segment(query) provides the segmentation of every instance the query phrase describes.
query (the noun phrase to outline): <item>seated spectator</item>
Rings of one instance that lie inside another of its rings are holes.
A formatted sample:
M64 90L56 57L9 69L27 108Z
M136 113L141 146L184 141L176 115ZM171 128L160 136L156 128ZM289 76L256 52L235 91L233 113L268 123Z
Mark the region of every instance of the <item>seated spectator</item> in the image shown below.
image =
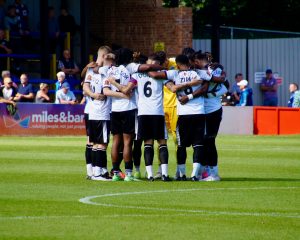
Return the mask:
M13 32L19 32L18 19L16 12L16 10L15 6L11 5L8 8L7 16L6 16L4 21L5 29L10 31Z
M295 92L298 90L298 84L294 83L291 83L289 86L289 90L291 94L288 104L288 107L292 107L293 105Z
M21 82L20 86L19 84L18 92L15 97L14 100L20 102L33 102L34 100L34 94L33 87L32 85L28 83L28 77L26 74L22 74L20 78Z
M2 80L7 77L12 79L13 81L13 88L14 86L17 90L18 87L16 83L15 83L17 80L15 76L12 76L9 70L3 70L1 74ZM0 81L0 86L1 86L3 81Z
M37 92L35 100L36 103L46 103L50 102L50 99L48 95L49 88L48 84L42 83L40 85L40 90Z
M5 86L1 87L1 95L4 99L8 100L13 101L15 96L16 96L17 92L17 90L14 86L13 88L13 83L11 78L7 77L5 78L4 79L4 85Z
M63 83L66 82L67 82L65 77L65 73L63 72L58 72L57 74L57 78L58 80L55 84L55 89L56 91L60 90Z
M74 90L75 86L76 86L80 84L80 81L76 78L76 74L78 74L80 73L80 69L79 68L75 62L74 59L71 58L71 55L70 50L64 50L63 54L63 58L60 59L58 65L58 69L62 71L66 74L66 79L70 85L72 90L73 88Z
M295 90L293 103L292 107L295 108L300 108L300 92L298 89L296 92Z
M237 85L239 86L241 91L240 100L238 104L235 106L253 106L252 93L252 89L248 87L248 81L246 80L241 80Z
M77 104L76 98L72 91L68 90L70 89L70 85L66 82L64 84L63 82L61 89L57 91L56 96L56 98L55 103L60 104Z
M240 96L241 92L240 87L239 88L238 84L242 79L243 81L243 77L242 73L237 73L235 76L235 82L232 86L232 91L231 89L232 94L232 98L235 104L238 104L240 100Z

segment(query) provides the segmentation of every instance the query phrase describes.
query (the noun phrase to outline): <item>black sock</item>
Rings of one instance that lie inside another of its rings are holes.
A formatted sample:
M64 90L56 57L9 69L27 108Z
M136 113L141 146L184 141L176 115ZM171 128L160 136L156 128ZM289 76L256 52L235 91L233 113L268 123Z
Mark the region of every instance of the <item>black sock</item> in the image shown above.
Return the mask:
M106 168L107 170L107 156L106 149L102 149L98 148L97 151L98 154L100 158L100 167L102 168Z
M88 144L86 144L86 148L85 153L86 164L92 164L92 145Z
M148 166L152 165L153 164L154 152L153 145L149 144L145 144L144 147L144 153L145 165Z
M101 153L100 149L96 149L95 154L96 158L95 159L95 166L100 167L101 167Z
M178 146L177 151L177 163L178 165L185 164L186 162L187 155L186 148L184 147Z
M125 170L132 170L133 168L133 162L131 159L129 162L125 162Z
M167 145L163 144L164 145L160 145L159 148L159 157L161 164L168 164L168 159L169 157Z
M123 159L123 152L119 152L118 155L118 168L120 171L120 167Z
M141 159L142 152L141 150L142 144L142 140L134 140L134 145L132 155L133 153L133 158L135 168L136 167L140 167Z
M92 162L92 166L95 167L96 165L97 153L97 149L96 148L92 148L91 155Z
M193 156L193 163L199 163L203 166L205 165L204 150L204 149L203 145L194 145L193 148L194 149Z

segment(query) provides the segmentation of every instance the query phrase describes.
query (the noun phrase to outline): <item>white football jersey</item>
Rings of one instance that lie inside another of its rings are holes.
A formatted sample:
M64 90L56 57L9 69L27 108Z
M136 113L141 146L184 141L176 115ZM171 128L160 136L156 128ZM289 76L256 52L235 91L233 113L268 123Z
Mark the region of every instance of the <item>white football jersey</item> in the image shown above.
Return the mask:
M133 79L137 80L138 88L138 115L164 115L163 100L163 87L166 82L168 82L168 80L157 80L152 78L146 73L134 73L132 76Z
M111 99L112 98L108 97L104 100L98 100L91 98L89 102L89 120L110 120L111 104ZM94 93L98 93L103 94L103 89L104 81L106 78L106 73L109 67L105 66L99 69L99 74L96 74L92 71L87 73L87 77L91 75L92 79L90 82L90 87L92 92Z
M221 98L219 94L217 96L213 97L205 98L204 101L205 110L205 114L208 114L214 112L218 110L222 107ZM226 87L223 84L211 82L209 84L208 92L213 91L216 93L220 91L221 95L225 94L227 91ZM220 77L222 73L222 69L221 68L217 68L214 70L210 68L208 69L212 76L215 76Z
M184 105L180 104L179 100L181 96L183 96L191 94L201 86L199 85L200 86L196 86L190 87L184 90L180 91L177 92L177 114L180 115L187 115L204 114L204 98L202 97L198 97L190 100L185 104ZM187 82L191 82L193 80L200 80L200 76L193 70L180 71L178 70L168 70L170 71L166 71L167 77L169 80L173 80L174 84L177 85L183 84Z
M119 84L126 86L129 82L131 78L129 71L122 65L118 66L113 66L108 69L107 74L107 78L110 77L114 77ZM120 112L132 110L137 108L135 95L133 93L133 95L129 100L124 98L116 98L112 97L112 112ZM112 91L119 92L119 90L114 86L109 84L110 85L106 85L106 87L110 87Z
M85 114L89 114L90 104L91 97L90 99L90 97L86 95L85 97L86 101L84 111ZM86 76L91 76L93 73L93 69L91 68L89 68L86 73L84 83L88 83L91 84L91 80L87 78L89 77ZM91 85L90 86L91 88Z
M140 64L135 63L131 63L127 65L126 68L129 72L131 75L138 72L138 71Z

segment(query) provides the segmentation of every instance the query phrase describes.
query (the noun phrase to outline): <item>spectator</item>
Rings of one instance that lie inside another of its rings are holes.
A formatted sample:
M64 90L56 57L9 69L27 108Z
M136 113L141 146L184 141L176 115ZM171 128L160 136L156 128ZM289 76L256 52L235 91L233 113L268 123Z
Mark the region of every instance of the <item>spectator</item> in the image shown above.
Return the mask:
M20 102L33 102L34 100L34 94L32 85L28 83L28 77L26 74L22 74L20 78L21 82L20 86L19 84L18 92L15 97L14 100Z
M18 20L18 24L20 35L28 35L30 34L29 21L29 13L28 9L26 5L22 3L22 0L15 0L14 6L15 6L17 18Z
M235 105L239 103L240 99L240 97L241 91L239 85L238 87L238 83L242 80L243 80L243 74L241 73L237 73L235 76L235 82L232 87L232 100L234 101Z
M295 92L294 99L292 107L297 108L299 108L300 106L300 91L299 90Z
M263 78L262 81L260 88L263 93L263 105L266 106L276 106L278 105L277 88L278 90L277 81L273 76L272 71L271 69L267 69L266 72L266 77Z
M57 74L57 78L58 80L55 84L55 90L57 91L61 89L63 83L66 82L67 82L65 77L65 73L61 71L62 72L58 72Z
M248 87L248 81L246 80L241 80L241 81L237 83L241 91L240 97L240 101L239 102L236 106L253 106L252 93L252 89Z
M13 86L13 82L11 78L7 77L5 78L4 79L4 85L5 86L1 87L1 95L4 99L8 100L13 101L13 100L17 93L17 89L14 87Z
M64 7L62 7L61 10L61 14L58 19L60 32L63 33L65 33L70 32L71 36L74 36L76 33L76 24L75 20L73 16L69 14L68 10Z
M59 37L59 28L57 20L55 16L55 11L53 7L49 7L48 12L48 31L49 39L50 51L51 53L55 53Z
M18 87L16 83L15 83L17 79L16 78L15 76L12 76L9 70L3 70L1 74L2 80L7 77L13 79L13 88L14 86L17 90L17 86ZM0 80L0 87L2 83Z
M288 104L288 107L293 107L294 97L295 93L298 89L298 84L296 83L291 83L289 86L289 90L291 94Z
M75 62L71 57L71 55L70 50L64 50L63 55L63 56L59 61L58 65L58 69L62 71L66 74L66 79L70 85L72 90L73 89L76 88L74 87L80 84L80 81L76 78L76 74L80 73L80 69L79 68Z
M0 0L0 28L3 29L4 29L5 25L4 26L4 21L6 13L5 4L5 0Z
M35 100L36 103L46 103L50 102L50 99L48 95L49 88L48 84L42 83L40 85L40 90L37 92Z
M66 82L64 84L63 82L61 89L57 91L56 96L56 98L55 103L59 104L75 104L77 103L76 98L72 91L68 90L70 89L70 85Z
M15 6L11 5L8 8L7 16L6 16L4 21L5 29L10 31L13 32L19 32L18 18L16 13L16 9Z

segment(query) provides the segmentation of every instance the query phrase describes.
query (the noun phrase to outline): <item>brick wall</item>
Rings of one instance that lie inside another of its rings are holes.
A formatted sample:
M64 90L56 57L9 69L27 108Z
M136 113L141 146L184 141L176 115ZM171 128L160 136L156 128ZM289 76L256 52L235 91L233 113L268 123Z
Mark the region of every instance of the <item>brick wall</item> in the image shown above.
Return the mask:
M90 8L89 25L91 34L91 51L95 51L101 44L116 44L136 50L146 54L153 52L155 42L165 42L165 49L169 56L174 56L182 51L182 47L192 47L192 9L183 7L177 8L163 8L161 5L162 0L104 0L100 1L96 0L90 0Z

